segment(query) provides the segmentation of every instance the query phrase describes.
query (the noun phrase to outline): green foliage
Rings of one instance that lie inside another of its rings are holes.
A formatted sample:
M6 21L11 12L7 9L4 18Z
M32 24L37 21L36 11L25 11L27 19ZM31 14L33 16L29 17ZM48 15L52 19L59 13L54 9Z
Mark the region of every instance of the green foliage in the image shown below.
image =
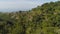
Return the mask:
M0 13L0 34L60 34L60 1L56 2L54 2L46 3L41 6L39 6L35 8L31 9L33 10L26 11L22 11L9 13Z

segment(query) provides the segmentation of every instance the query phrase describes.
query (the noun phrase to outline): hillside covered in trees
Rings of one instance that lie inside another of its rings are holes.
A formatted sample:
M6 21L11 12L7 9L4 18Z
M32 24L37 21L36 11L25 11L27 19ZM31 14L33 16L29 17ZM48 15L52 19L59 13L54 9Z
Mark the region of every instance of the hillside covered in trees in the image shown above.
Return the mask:
M46 3L42 5L32 9L33 10L25 11L14 12L8 13L4 13L0 12L0 34L60 34L60 1L56 1L58 2L54 2Z

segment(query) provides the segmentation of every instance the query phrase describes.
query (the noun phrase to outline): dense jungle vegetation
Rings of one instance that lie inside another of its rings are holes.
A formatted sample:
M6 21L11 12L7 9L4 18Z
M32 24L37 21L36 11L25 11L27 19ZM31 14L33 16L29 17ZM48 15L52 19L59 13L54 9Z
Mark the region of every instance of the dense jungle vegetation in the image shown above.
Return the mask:
M21 11L8 13L4 13L0 12L0 34L60 34L60 1L55 2L45 3L44 4L40 6L36 6L38 7L31 9L33 10L25 11Z

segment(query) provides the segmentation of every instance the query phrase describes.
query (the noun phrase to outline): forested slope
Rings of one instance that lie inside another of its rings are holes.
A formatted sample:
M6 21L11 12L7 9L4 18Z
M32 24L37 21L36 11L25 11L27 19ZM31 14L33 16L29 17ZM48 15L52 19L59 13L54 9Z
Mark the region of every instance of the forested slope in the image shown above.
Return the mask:
M56 1L58 2L54 2L46 3L42 5L32 9L33 10L25 11L21 11L8 13L4 13L0 12L0 34L60 34L60 1Z

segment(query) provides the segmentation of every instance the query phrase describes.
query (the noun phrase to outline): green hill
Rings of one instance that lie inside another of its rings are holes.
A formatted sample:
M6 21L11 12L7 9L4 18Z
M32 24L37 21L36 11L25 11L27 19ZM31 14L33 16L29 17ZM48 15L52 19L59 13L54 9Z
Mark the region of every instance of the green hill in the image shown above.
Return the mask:
M58 2L54 2L46 3L42 5L32 9L33 10L25 11L21 11L8 13L4 13L0 12L0 34L60 34L60 1L56 1Z

